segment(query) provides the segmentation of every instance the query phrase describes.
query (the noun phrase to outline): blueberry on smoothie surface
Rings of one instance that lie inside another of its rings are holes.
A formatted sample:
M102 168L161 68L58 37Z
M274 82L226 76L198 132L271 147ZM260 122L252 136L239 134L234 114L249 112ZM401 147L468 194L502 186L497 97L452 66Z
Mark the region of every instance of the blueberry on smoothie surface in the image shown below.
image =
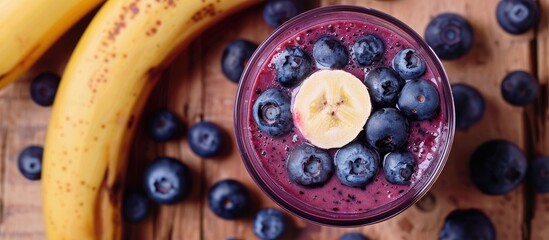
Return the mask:
M414 156L411 152L405 150L399 151L392 152L386 155L383 163L384 175L387 181L393 184L405 185L410 183L412 176L416 171L417 166L417 162Z
M425 32L425 39L429 46L433 49L440 59L447 60L456 59L466 54L472 48L473 42L473 31L471 26L467 20L460 15L452 13L444 13L439 15L438 15L431 20L427 26Z
M293 120L292 118L290 98L287 94L280 90L272 88L263 92L256 100L253 106L253 118L259 129L269 135L275 137L283 136L290 132L293 126Z
M190 194L192 185L190 171L187 166L178 160L170 157L158 157L150 164L145 171L144 178L144 184L147 196L153 201L162 204L174 204L181 201Z
M44 150L42 146L31 145L23 149L19 154L17 161L18 170L26 179L31 180L41 180L42 163L43 151Z
M230 220L243 217L247 212L250 206L251 202L249 193L247 189L243 184L236 180L230 179L227 179L216 182L209 190L208 195L208 205L211 211L221 218Z
M365 126L365 137L368 144L382 154L401 149L406 145L409 135L409 125L408 121L397 109L391 108L383 108L376 111L369 117Z
M453 94L455 107L455 115L456 121L455 125L456 129L461 130L465 130L469 128L479 122L482 118L484 114L485 110L485 101L481 94L473 87L467 84L461 83L455 83L457 84L452 84L451 89Z
M514 189L523 181L527 168L527 163L524 153L513 143L506 140L497 139L488 141L480 145L473 153L469 161L469 171L471 179L475 186L482 192L489 195L502 195L509 192Z
M318 67L322 69L340 69L346 66L349 61L349 54L347 49L339 40L329 36L323 36L317 40L314 44L313 49L313 56L316 62Z
M398 101L398 107L403 114L410 120L424 120L432 118L439 110L439 95L437 90L433 84L426 80L417 79L419 80L412 80L407 82L402 89Z
M335 154L334 159L336 175L343 185L354 187L362 187L371 181L376 174L379 168L379 155L376 151L372 150L357 142L353 142L338 150Z
M354 57L359 64L363 66L368 66L372 64L381 60L383 56L385 49L385 44L381 39L374 35L369 34L360 38L356 41L352 47L352 50Z
M304 80L309 73L311 69L311 60L309 56L302 50L297 47L290 47L285 49L276 57L274 61L276 70L276 80L280 85L284 87L291 88L296 86Z
M481 240L495 240L496 238L495 228L490 218L483 212L477 209L456 209L448 214L445 219L442 229L440 231L438 239L441 240Z
M549 156L537 156L530 164L528 174L534 190L539 193L549 193Z
M206 158L215 157L221 154L222 151L225 146L225 137L220 127L216 124L212 122L208 121L203 121L195 124L189 129L188 136L188 142L191 149L196 155Z
M263 11L263 17L266 23L271 27L276 28L288 20L294 17L303 12L305 8L303 0L271 0L266 2Z
M540 15L540 10L535 0L501 0L497 6L496 12L496 16L499 26L508 33L516 35L524 33L536 27L539 21Z
M417 79L425 73L426 69L426 64L424 60L416 50L410 48L399 51L394 57L392 61L392 68L404 79L408 80Z
M243 39L239 39L231 42L226 46L222 54L221 62L222 72L227 78L233 82L238 83L246 65L248 61L258 46L254 43Z
M283 213L273 208L265 208L257 212L253 220L253 231L257 237L263 240L275 240L280 238L284 234L286 227L286 222Z
M329 153L312 145L307 144L303 144L290 151L286 161L286 166L290 180L293 182L306 187L317 187L323 185L331 177L334 170L333 160Z
M183 124L179 119L176 114L166 109L159 109L155 111L148 117L146 126L148 135L153 140L157 142L164 142L175 139L181 136L183 131Z
M517 106L524 106L529 104L537 98L539 90L539 85L536 78L529 73L528 72L519 70L520 71L514 71L507 74L502 81L501 86L501 93L505 101L512 105Z
M366 74L364 82L367 88L371 98L372 104L375 108L389 107L393 107L396 105L400 91L405 84L405 80L400 77L394 70L388 67L379 67L372 70Z
M38 75L33 79L30 85L30 95L32 100L37 104L45 107L50 106L53 104L57 91L61 79L59 75L50 72L46 72Z

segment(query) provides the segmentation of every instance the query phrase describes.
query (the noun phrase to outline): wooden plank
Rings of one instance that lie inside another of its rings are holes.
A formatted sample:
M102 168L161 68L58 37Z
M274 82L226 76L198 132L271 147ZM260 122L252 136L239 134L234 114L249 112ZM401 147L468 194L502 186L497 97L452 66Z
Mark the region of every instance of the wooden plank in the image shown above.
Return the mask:
M549 38L549 16L546 14L549 10L549 0L539 0L538 2L542 12L540 22L536 36L537 40L537 75L540 85L541 93L536 104L532 109L536 114L532 121L533 131L534 156L541 155L549 155L549 129L547 128L549 121L549 113L547 108L549 101ZM533 218L531 222L531 239L536 240L549 238L549 228L546 227L549 225L549 194L534 194L532 208Z

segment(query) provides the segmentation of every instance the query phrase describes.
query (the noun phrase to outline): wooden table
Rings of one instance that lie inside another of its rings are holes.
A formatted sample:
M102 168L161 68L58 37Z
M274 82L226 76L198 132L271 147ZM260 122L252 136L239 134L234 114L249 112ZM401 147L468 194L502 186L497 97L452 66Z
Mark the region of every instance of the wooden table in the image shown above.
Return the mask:
M464 82L474 86L482 93L487 103L486 114L480 123L467 131L457 133L450 158L443 173L429 194L429 200L410 208L399 216L379 224L351 229L324 227L291 218L291 227L284 239L336 239L344 232L361 231L373 239L436 239L444 218L451 211L457 208L480 208L491 218L496 227L498 239L549 239L549 195L535 195L526 184L503 196L488 196L481 193L473 186L468 176L467 164L472 151L480 144L490 139L501 138L517 143L529 157L539 154L549 154L549 129L544 128L549 116L547 109L549 72L549 0L540 0L543 16L538 30L518 36L507 35L497 24L495 14L496 0L409 0L387 1L359 0L322 0L316 5L349 4L367 6L388 12L407 23L421 35L430 18L439 13L446 12L460 13L470 21L474 29L475 40L472 52L457 60L444 62L452 83ZM242 182L252 191L254 211L266 206L277 207L254 184L241 162L234 140L229 143L230 153L219 159L201 159L190 152L186 139L164 144L155 144L145 138L141 127L134 143L129 166L128 188L138 188L145 165L156 156L165 155L181 159L192 169L195 184L191 196L181 204L156 208L144 222L125 226L129 239L206 239L217 240L232 237L239 239L256 239L251 229L251 216L235 221L221 220L208 209L206 202L207 189L219 179L233 178ZM0 92L0 239L44 239L44 230L41 212L41 183L28 181L19 174L16 163L17 156L24 147L31 144L43 144L50 109L37 106L29 99L29 81L40 72L49 71L61 73L70 54L84 28L91 18L87 16L55 45L16 83ZM160 107L166 107L176 112L188 126L203 119L216 122L233 137L233 102L237 86L222 75L220 69L220 58L224 46L233 39L242 38L259 43L273 30L262 21L262 6L256 6L226 20L209 30L183 53L164 74L162 83L158 86L148 104L147 111ZM504 101L499 90L500 81L506 73L520 69L536 73L543 88L538 103L525 108L511 106Z

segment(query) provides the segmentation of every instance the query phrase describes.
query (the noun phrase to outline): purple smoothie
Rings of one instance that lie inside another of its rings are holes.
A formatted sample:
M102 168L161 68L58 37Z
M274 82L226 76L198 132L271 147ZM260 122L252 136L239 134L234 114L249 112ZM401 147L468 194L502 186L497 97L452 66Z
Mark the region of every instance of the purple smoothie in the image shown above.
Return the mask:
M362 188L355 188L343 185L334 174L322 187L309 188L301 186L290 181L285 165L286 159L289 152L306 141L295 126L289 134L281 137L274 138L262 132L255 123L251 114L247 121L255 157L260 163L268 175L282 190L298 200L318 209L329 212L358 213L377 208L397 199L407 192L417 181L421 179L424 172L430 168L430 163L438 152L441 145L439 137L443 131L447 131L446 120L441 112L445 112L444 104L440 103L441 111L430 120L418 121L410 121L410 134L406 148L410 150L417 159L418 167L412 178L410 185L395 185L386 181L381 168L371 182ZM382 60L366 68L357 64L351 56L349 63L343 70L351 73L359 79L364 81L364 75L374 68L384 66L390 67L392 58L401 50L408 48L414 48L412 44L397 34L386 28L362 22L349 20L351 21L334 21L302 30L280 43L263 64L252 86L253 92L248 111L252 113L252 107L257 97L264 91L270 88L275 88L285 91L290 96L294 97L297 91L282 87L276 82L273 59L284 49L288 47L298 47L306 52L312 58L312 50L314 42L322 36L329 35L337 38L347 47L352 57L351 47L357 39L366 34L373 34L383 40L385 45L385 50ZM434 77L433 72L427 64L426 73L419 78L431 81L441 93L440 79ZM314 65L314 59L310 75L318 70ZM336 149L332 149L328 151L333 158ZM358 137L363 142L364 134L360 133Z

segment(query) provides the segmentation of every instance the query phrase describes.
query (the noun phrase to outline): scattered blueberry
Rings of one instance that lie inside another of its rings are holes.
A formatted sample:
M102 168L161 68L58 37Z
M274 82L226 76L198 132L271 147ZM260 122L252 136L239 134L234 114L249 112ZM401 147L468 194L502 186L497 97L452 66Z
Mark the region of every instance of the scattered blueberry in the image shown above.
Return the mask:
M307 144L302 144L290 152L287 159L286 166L291 181L301 185L310 187L322 185L330 178L333 172L333 161L330 155L326 151Z
M193 152L199 156L206 158L213 157L218 155L222 152L224 145L224 138L223 133L219 126L211 122L206 121L202 121L193 125L189 130L188 135L188 142L190 147Z
M128 222L138 222L144 219L147 215L149 211L149 205L148 200L146 196L138 192L130 192L125 194L123 202L122 212L124 220Z
M236 219L241 217L245 215L251 203L249 193L245 186L239 182L235 180L230 179L226 179L217 182L209 189L208 200L210 209L218 216L224 219Z
M455 125L456 129L461 130L465 130L472 126L481 120L484 114L485 108L485 103L484 99L480 93L476 89L469 85L461 83L452 84L451 88L454 99L455 109L455 118L456 122Z
M266 208L259 211L255 216L253 220L253 230L257 237L263 240L275 240L280 238L284 233L286 226L285 227L284 215L279 211L275 209L271 208Z
M411 120L423 120L432 118L439 110L439 95L437 90L430 81L417 79L418 80L411 80L406 83L402 89L398 101L398 106L401 112Z
M395 151L397 152L392 152L386 155L383 164L384 174L387 181L394 184L404 185L409 184L413 174L417 166L417 162L414 156L408 151Z
M539 193L549 193L549 156L539 156L533 160L530 164L529 169L529 177L532 184L534 190Z
M191 177L188 167L176 159L168 157L158 157L148 166L145 172L144 179L145 188L148 198L156 202L163 204L174 204L184 199L190 193L191 187Z
M368 238L362 234L361 233L357 233L353 232L354 233L346 233L341 236L338 240L368 240Z
M516 106L524 106L534 101L537 97L539 89L537 79L527 72L523 71L514 71L507 74L504 78L501 84L501 92L505 100L509 103Z
M179 119L175 114L170 111L166 109L158 109L152 113L149 117L147 124L147 131L150 137L155 141L160 142L164 142L175 139L181 136L183 129L183 125Z
M531 0L501 0L497 6L496 14L497 20L500 26L507 32L515 35L524 33L535 27L538 23L540 15L540 10L535 1Z
M482 211L475 209L458 209L453 211L446 217L442 228L439 234L439 240L495 240L496 238L495 229L491 220Z
M276 79L282 86L290 88L298 85L309 74L311 67L311 59L305 52L300 49L296 47L291 47L293 48L288 48L281 52L277 57L275 61L276 73Z
M382 57L385 50L385 46L382 40L374 35L369 34L362 37L357 40L354 44L352 48L353 53L355 58L360 65L367 66L371 65L375 62L380 61Z
M379 157L378 153L368 148L357 142L355 142L347 145L340 149L335 153L334 160L336 171L336 175L342 184L353 187L362 187L372 180L378 170L379 162Z
M473 44L473 31L471 26L466 19L459 15L452 13L444 13L435 17L428 25L425 32L425 39L438 56L440 58L446 60L450 60L458 58L466 54L471 48Z
M223 52L221 61L222 71L225 76L230 80L236 83L238 83L246 65L248 61L256 49L257 45L247 40L239 39L231 42L227 45Z
M60 76L53 73L46 72L40 74L33 79L30 85L30 95L32 100L37 104L41 106L50 106L53 104L56 94L60 81Z
M266 23L275 29L288 20L298 15L304 10L304 6L302 5L302 1L298 0L269 0L265 5L263 11L263 17Z
M271 136L276 137L287 134L293 128L293 121L291 111L290 97L279 89L268 89L261 94L256 100L253 106L253 118L260 130Z
M392 61L392 68L403 78L409 80L417 79L425 73L426 69L426 63L416 50L412 49L404 49L395 55Z
M470 176L473 182L480 191L489 195L502 195L516 188L522 181L526 171L527 165L525 157L521 150L513 143L506 140L492 140L482 144L475 150L470 159Z
M42 163L43 147L39 146L28 146L19 153L18 160L18 168L21 174L26 178L30 180L37 180L41 179Z
M406 81L400 77L393 69L386 67L380 67L372 70L366 74L364 82L368 89L373 106L377 108L388 107L394 107L397 102L399 93Z
M404 147L408 139L409 133L409 124L407 119L397 110L393 108L384 108L374 112L369 118L365 126L365 135L367 142L379 152L384 153L398 150Z
M314 43L313 50L313 56L319 68L340 69L347 65L349 58L349 54L346 48L341 42L334 38L329 36L323 36Z

